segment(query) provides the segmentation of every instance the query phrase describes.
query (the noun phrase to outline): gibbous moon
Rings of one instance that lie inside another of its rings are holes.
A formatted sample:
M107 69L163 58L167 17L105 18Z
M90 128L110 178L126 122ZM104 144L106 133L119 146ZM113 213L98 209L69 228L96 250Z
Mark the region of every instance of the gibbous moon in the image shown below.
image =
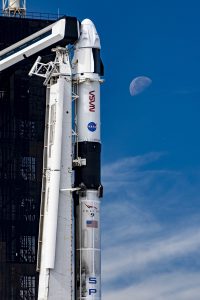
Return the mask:
M152 81L149 77L144 76L140 76L135 78L134 78L130 84L130 87L129 88L131 96L135 96L141 93L145 90L151 85Z

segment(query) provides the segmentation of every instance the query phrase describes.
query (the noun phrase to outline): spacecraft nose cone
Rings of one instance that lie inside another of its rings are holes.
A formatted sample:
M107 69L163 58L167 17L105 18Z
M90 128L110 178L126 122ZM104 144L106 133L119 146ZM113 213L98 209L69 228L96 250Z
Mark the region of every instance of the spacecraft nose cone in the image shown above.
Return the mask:
M89 19L85 19L80 23L83 25L87 25L95 27L93 22Z
M89 19L84 19L81 23L81 33L78 44L79 48L95 48L99 49L101 48L100 44L100 40L95 26L91 20Z

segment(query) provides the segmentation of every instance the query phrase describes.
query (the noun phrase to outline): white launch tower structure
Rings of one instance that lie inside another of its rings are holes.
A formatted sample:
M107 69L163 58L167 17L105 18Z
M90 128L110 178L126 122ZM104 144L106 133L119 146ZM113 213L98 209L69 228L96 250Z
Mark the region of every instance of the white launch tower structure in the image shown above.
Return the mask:
M26 14L26 0L2 0L2 4L3 12L4 15L13 16L11 15L25 16Z
M38 300L101 300L101 267L100 234L100 199L102 195L102 187L100 183L100 151L101 147L100 134L100 90L101 76L100 41L94 25L90 20L86 19L81 24L77 23L78 30L80 29L80 35L74 49L74 57L71 62L68 47L60 47L59 43L65 38L66 18L62 19L0 52L0 72L5 69L51 45L57 45L54 49L55 54L55 60L44 64L39 56L29 73L30 76L35 75L43 77L46 88L46 110L43 159L43 172L38 246L37 269L39 273L39 279ZM9 0L9 6L16 1L16 9L19 9L19 1ZM72 116L72 102L75 102L75 117ZM75 181L73 184L72 177L73 169L75 169ZM73 151L73 135L75 139L75 151ZM74 119L76 126L71 126ZM75 210L75 221L73 216Z

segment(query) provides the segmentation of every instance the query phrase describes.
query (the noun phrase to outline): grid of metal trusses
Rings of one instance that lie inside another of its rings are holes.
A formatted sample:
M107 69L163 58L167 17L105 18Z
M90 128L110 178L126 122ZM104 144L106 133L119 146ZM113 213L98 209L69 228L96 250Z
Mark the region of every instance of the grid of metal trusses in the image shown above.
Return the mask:
M20 68L10 69L0 76L0 299L9 300L25 299L30 300L36 300L37 294L38 276L36 272L36 264L37 244L39 213L41 185L43 141L45 92L41 87L42 83L36 78L30 80L27 75L30 65L25 64L21 64Z

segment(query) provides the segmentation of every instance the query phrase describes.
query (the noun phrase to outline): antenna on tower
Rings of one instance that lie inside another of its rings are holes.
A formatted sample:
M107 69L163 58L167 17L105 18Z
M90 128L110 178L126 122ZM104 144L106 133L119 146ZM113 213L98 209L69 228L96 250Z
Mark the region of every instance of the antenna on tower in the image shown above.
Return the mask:
M3 8L3 14L7 16L25 16L26 14L26 0L2 0Z

